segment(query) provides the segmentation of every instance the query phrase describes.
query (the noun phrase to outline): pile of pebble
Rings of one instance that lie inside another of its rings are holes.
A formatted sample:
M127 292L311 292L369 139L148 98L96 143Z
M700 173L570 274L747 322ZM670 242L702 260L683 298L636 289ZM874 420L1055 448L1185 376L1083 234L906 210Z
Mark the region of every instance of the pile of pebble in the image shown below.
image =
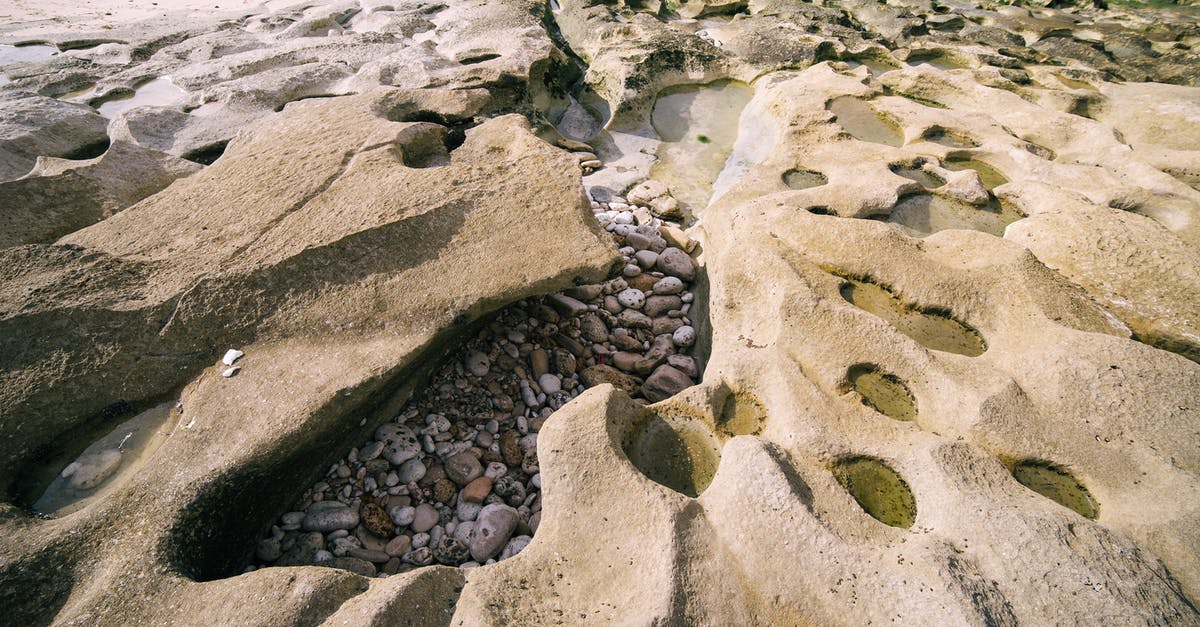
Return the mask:
M606 203L593 202L593 212L621 247L626 263L620 275L600 284L578 286L558 294L521 301L508 308L455 353L397 418L377 428L373 437L330 468L325 478L310 488L257 545L255 567L319 564L371 576L384 576L435 563L468 568L515 556L530 542L542 519L536 435L551 414L589 387L608 382L636 398L657 403L696 383L700 369L689 353L697 337L688 315L696 297L691 290L697 269L689 253L696 246L679 227L653 216L648 209L614 199Z

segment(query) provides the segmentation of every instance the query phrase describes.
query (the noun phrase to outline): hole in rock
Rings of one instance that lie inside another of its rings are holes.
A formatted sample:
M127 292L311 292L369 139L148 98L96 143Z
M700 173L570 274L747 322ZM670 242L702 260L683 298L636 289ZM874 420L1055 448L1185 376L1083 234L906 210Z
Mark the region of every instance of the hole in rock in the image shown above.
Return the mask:
M887 221L896 225L908 235L916 237L924 237L939 231L954 229L974 230L1002 237L1007 226L1025 216L1010 205L993 200L985 207L978 207L959 201L935 195L919 194L904 197L893 208Z
M835 462L832 471L838 482L858 503L867 514L885 524L900 528L910 528L915 521L917 510L915 498L909 486L899 474L882 461L869 457L852 457Z
M414 133L397 149L405 166L412 168L422 168L441 167L451 164L450 154L453 149L450 144L450 131L442 126L429 123L423 123L420 132Z
M275 112L281 112L289 104L309 100L334 98L347 95L352 95L352 93L344 93L342 94L315 94L298 97L280 104L275 108Z
M59 51L55 46L44 44L33 43L20 45L0 44L0 65L16 63L42 61L57 55Z
M130 405L121 403L110 408L97 417L92 428L66 438L66 443L44 457L42 462L30 465L18 483L18 491L22 501L31 503L31 509L39 514L58 517L70 514L105 496L128 481L166 440L174 429L179 415L178 402L172 400L136 413ZM123 420L114 427L114 420Z
M142 106L171 106L180 104L186 99L187 93L183 90L177 87L167 77L161 77L144 82L132 90L126 89L114 90L113 95L105 97L93 103L99 114L107 118L112 118L129 109Z
M1200 363L1200 345L1176 336L1167 336L1151 331L1134 331L1132 339L1155 348L1177 354L1194 362Z
M721 412L718 417L717 426L720 431L730 437L741 435L756 435L761 432L766 420L766 411L761 402L751 393L744 391L736 391L728 394L722 404Z
M88 39L71 40L58 43L58 48L64 52L74 50L85 50L97 47L104 44L128 44L124 41L115 39L99 39L92 38Z
M887 321L903 333L927 348L970 356L980 356L986 349L986 344L979 332L953 317L949 310L943 308L925 307L903 302L892 290L869 280L844 277L844 282L840 289L840 295L848 302Z
M782 175L783 182L790 188L796 190L804 189L821 186L827 184L827 177L818 172L798 169L790 169Z
M860 65L867 67L870 73L874 76L878 76L884 73L899 68L894 62L884 58L880 55L857 55L847 59L847 64L852 68L856 67Z
M891 166L890 170L899 176L915 181L925 188L930 189L941 187L945 182L941 178L918 167L913 167Z
M897 147L903 146L904 138L898 127L886 120L863 100L852 96L842 96L832 100L827 107L836 117L836 122L855 139Z
M1097 91L1095 87L1089 83L1071 78L1060 73L1055 75L1055 78L1067 88L1077 90Z
M724 167L736 141L741 113L753 95L753 89L738 81L719 81L705 85L687 85L668 88L658 94L651 113L652 126L661 140L650 177L666 184L674 197L687 210L695 212L706 207L712 194L713 186Z
M457 62L462 65L470 65L482 63L491 60L496 59L501 57L501 55L496 53L483 53L479 54L476 54L465 56Z
M901 379L890 373L885 372L874 364L859 364L851 367L847 375L851 389L858 393L863 404L893 419L903 421L913 421L916 416L916 404L915 397Z
M228 145L228 141L221 141L198 148L181 155L183 159L206 166L211 165L222 156Z
M958 69L968 69L970 65L948 54L941 51L931 50L933 51L915 51L908 56L906 63L912 67L918 67L923 65L946 71Z
M977 147L979 144L970 138L965 136L938 126L933 126L926 130L922 137L927 141L948 147L964 149Z
M86 80L82 80L75 77L72 77L59 83L53 84L47 87L42 93L45 95L63 100L73 100L75 99L84 100L94 92L95 83Z
M832 216L837 217L838 215L834 210L826 206L812 206L807 208L808 212L815 215L821 215Z
M1008 179L991 166L983 162L969 158L955 157L950 157L944 162L944 167L952 171L974 170L978 173L983 184L989 191L1008 182Z
M234 574L254 552L252 567L318 565L345 569L365 575L398 573L433 564L457 566L488 563L516 555L531 539L541 521L541 477L537 459L538 433L553 413L587 388L608 382L631 396L660 400L690 386L700 377L701 363L689 353L705 351L688 315L702 297L694 291L702 276L686 280L649 270L636 276L617 278L515 303L448 341L459 343L425 381L403 372L385 386L393 400L347 414L351 425L366 413L375 427L346 442L341 458L329 457L329 437L311 433L311 446L255 481L272 485L271 476L298 477L303 483L263 518L235 523L241 534L213 533L204 546L227 553L191 570L204 579ZM669 433L653 430L636 440L640 449L682 451L673 464L647 455L651 470L685 489L706 486L716 462L693 450L694 434L686 426L676 442ZM626 224L613 238L640 251L665 250L666 242L653 227ZM233 482L227 489L251 500L258 491ZM228 537L248 538L236 549L229 547ZM232 508L220 498L221 512ZM182 545L178 552L193 555Z
M689 497L696 497L706 489L714 476L720 460L720 444L707 424L695 417L679 414L660 415L648 412L646 417L627 434L623 442L623 450L635 467L652 480Z
M101 156L107 151L111 144L109 138L105 137L104 139L88 144L66 154L61 158L72 160L82 160L93 159Z
M1013 477L1024 486L1090 519L1096 519L1099 512L1097 503L1085 487L1071 475L1056 465L1041 461L1029 460L1018 463L1013 469Z

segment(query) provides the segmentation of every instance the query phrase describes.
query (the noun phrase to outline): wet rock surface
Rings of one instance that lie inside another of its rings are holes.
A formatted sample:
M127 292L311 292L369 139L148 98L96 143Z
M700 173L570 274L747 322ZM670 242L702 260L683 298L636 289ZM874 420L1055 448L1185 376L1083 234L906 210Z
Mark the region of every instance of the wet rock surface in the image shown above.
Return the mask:
M1199 624L1200 412L1200 125L1200 21L1193 7L1088 3L768 2L315 2L177 12L173 0L134 24L81 5L50 21L28 2L0 33L0 484L0 603L13 623L138 624L985 623ZM144 434L122 429L149 407L167 408Z

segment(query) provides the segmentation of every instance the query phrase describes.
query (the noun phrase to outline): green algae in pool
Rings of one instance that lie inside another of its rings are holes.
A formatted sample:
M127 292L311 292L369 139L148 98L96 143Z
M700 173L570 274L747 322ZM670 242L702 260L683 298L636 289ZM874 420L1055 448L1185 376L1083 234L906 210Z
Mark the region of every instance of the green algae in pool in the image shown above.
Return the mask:
M741 435L756 435L761 432L766 419L766 412L760 401L753 395L747 392L733 392L728 395L722 405L721 413L718 419L718 428L726 435L731 437Z
M897 127L885 120L863 100L852 96L844 96L833 99L826 108L836 115L836 122L855 139L897 147L903 146L904 141L903 135Z
M882 414L899 421L913 421L916 416L916 405L914 396L901 379L889 373L882 371L879 367L872 364L861 364L850 367L847 375L852 389L859 394L863 403Z
M659 93L651 114L651 124L662 142L657 153L657 160L651 169L651 178L661 181L669 187L673 195L685 208L695 212L706 207L712 194L712 186L725 165L736 140L741 112L753 95L753 90L743 83L735 81L721 81L705 85L688 85L666 89Z
M782 179L785 185L794 190L798 190L821 186L827 184L827 178L822 174L818 172L798 169L790 169L782 175Z
M896 204L887 220L896 225L908 235L916 237L924 237L939 231L955 229L979 231L1003 238L1006 226L1026 216L1010 206L994 200L985 207L978 207L940 196L925 194L906 196Z
M178 418L175 400L151 408L122 423L106 435L90 445L54 478L41 496L33 505L33 509L44 514L64 516L81 509L124 483L141 468L159 446L164 443L174 427L172 421Z
M1086 488L1070 474L1055 465L1039 461L1024 461L1016 465L1013 470L1013 477L1024 486L1072 510L1089 519L1096 519L1098 515L1098 505Z
M986 345L981 335L974 329L955 319L946 311L907 305L889 290L875 283L854 279L846 278L839 291L846 301L887 321L903 333L927 348L970 356L977 356L986 351Z
M649 478L660 484L690 497L696 497L706 489L714 476L720 459L720 446L709 427L697 419L687 416L668 415L662 416L655 415L650 417L626 439L623 447L626 455L634 465Z
M887 525L899 528L910 528L915 521L917 508L912 491L902 477L882 461L868 457L854 457L834 462L833 473L838 482L858 503L867 514Z
M945 161L944 167L952 171L974 170L978 173L985 188L991 190L1008 182L1009 180L988 164L969 158L950 158Z

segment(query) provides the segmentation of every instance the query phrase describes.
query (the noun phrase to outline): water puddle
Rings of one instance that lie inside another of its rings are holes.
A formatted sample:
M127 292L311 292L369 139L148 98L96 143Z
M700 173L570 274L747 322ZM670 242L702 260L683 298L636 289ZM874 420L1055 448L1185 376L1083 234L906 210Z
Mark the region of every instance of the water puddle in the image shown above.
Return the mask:
M978 143L972 139L937 126L928 129L923 135L923 140L933 143L952 148L956 148L965 149L978 147Z
M1096 519L1099 512L1097 503L1084 486L1068 473L1055 465L1038 461L1027 461L1017 464L1013 471L1014 478L1024 486L1090 519Z
M976 171L980 176L982 182L986 189L991 190L1008 182L1009 180L988 164L972 159L960 159L950 158L944 163L944 167L952 171L961 171L969 169Z
M153 407L122 423L106 435L88 446L78 457L59 472L33 506L36 511L55 516L64 516L79 510L127 481L167 439L174 427L173 421L178 418L177 402L171 401Z
M920 184L927 189L932 189L943 186L945 181L938 177L919 168L892 167L891 171L899 176L912 180Z
M846 61L849 68L853 69L860 66L865 66L873 77L877 77L887 72L899 68L895 65L875 57L863 56L855 59Z
M43 61L59 54L59 50L55 46L38 44L19 46L0 44L0 66L16 63Z
M978 207L936 195L920 194L901 199L893 209L887 221L896 225L907 234L914 237L924 237L943 230L959 229L980 231L1003 238L1006 226L1026 216L1005 204L993 201L986 207Z
M782 176L782 180L788 187L794 190L806 189L821 186L827 184L827 178L819 172L795 169L786 171Z
M836 122L855 139L897 147L903 146L904 138L898 127L888 122L873 109L864 100L850 96L844 96L832 100L827 107L836 117Z
M756 435L761 432L766 420L766 411L759 400L751 394L746 392L735 392L729 394L723 403L717 426L724 434L731 437L741 435Z
M83 87L63 94L57 97L61 100L69 100L84 99L92 94L95 90L95 83L90 83Z
M876 283L843 277L845 281L839 291L846 301L887 321L903 333L927 348L970 356L977 356L986 351L986 345L982 337L976 330L953 318L949 311L938 308L921 307L905 303L896 295Z
M651 116L651 123L662 142L658 150L656 163L651 168L650 178L665 182L683 208L696 212L706 207L712 194L714 183L724 167L737 137L740 113L753 96L753 90L743 83L732 81L724 81L705 85L692 85L670 88L658 94Z
M969 69L970 66L946 55L939 54L917 59L910 57L907 63L910 67L928 66L939 70L948 71L959 69Z
M858 503L867 514L887 525L899 528L910 528L915 521L917 512L915 499L910 488L901 476L880 460L867 457L857 457L837 461L833 467L833 472L838 482Z
M852 390L858 393L865 405L893 419L903 421L913 421L916 416L916 404L914 396L901 379L892 374L882 371L879 367L872 364L859 364L850 368L847 376Z
M712 431L700 421L689 416L668 415L664 416L652 415L628 437L623 446L625 454L636 467L649 478L671 489L691 497L696 497L706 489L714 476L720 459L720 446Z
M129 109L142 106L169 106L181 104L186 98L188 93L172 84L169 78L161 77L147 82L139 86L131 93L127 92L104 101L97 107L98 113L107 118L112 118Z

